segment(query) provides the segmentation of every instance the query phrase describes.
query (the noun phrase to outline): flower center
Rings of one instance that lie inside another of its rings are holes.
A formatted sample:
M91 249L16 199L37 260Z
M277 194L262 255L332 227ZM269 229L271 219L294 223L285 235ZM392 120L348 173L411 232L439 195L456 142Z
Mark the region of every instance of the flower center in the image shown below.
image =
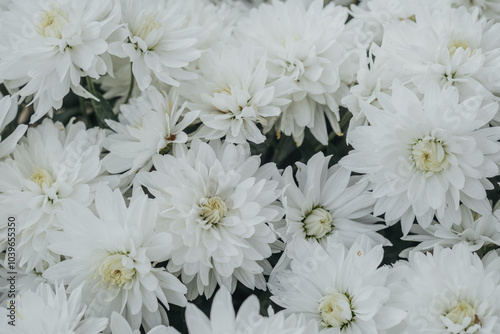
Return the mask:
M161 23L157 21L158 14L146 14L140 19L139 24L131 29L132 34L140 38L145 42L147 41L148 45L148 49L151 50L159 43L161 36L150 36L155 38L147 40L150 34L154 31L158 31L163 27Z
M342 293L337 292L333 292L328 295L321 298L318 310L320 313L322 320L321 325L328 327L332 327L343 328L350 323L354 316L351 306L351 302L347 295Z
M449 164L446 158L446 153L442 143L439 141L431 137L425 137L427 138L420 139L413 145L412 150L413 159L415 162L417 169L427 172L439 172L442 170L447 168Z
M469 47L467 43L461 40L457 40L459 41L454 41L450 44L448 48L450 56L451 57L453 56L457 49L461 48L464 50L467 50Z
M453 307L445 316L445 317L449 319L454 323L467 329L475 325L480 325L480 321L478 316L477 316L475 308L467 302L463 301Z
M306 232L306 236L310 237L321 238L332 231L332 223L333 221L330 213L319 206L311 211L303 221L304 225L304 228Z
M35 29L41 35L45 37L49 37L61 39L62 37L62 32L63 28L69 21L65 14L57 7L53 6L51 10L42 10L40 20Z
M122 286L130 281L134 278L136 272L134 268L130 269L125 267L123 264L123 257L126 255L120 254L113 254L105 259L101 264L96 275L98 274L101 278L101 282L105 284L109 283L113 285Z
M201 217L205 220L207 224L211 225L216 224L226 215L227 211L227 207L222 199L217 196L203 199L200 202L201 213Z
M44 183L45 184L47 188L50 188L54 182L54 179L51 174L44 169L43 169L39 167L35 167L33 172L30 178L30 180L37 184L41 188L43 188Z

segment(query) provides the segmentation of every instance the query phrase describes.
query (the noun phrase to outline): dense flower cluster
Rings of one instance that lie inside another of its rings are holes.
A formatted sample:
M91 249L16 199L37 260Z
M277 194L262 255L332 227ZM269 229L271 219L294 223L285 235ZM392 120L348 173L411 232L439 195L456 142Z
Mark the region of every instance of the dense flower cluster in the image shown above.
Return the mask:
M0 0L0 301L0 333L151 334L208 333L303 334L483 334L500 333L500 1L494 0L136 0L70 1Z

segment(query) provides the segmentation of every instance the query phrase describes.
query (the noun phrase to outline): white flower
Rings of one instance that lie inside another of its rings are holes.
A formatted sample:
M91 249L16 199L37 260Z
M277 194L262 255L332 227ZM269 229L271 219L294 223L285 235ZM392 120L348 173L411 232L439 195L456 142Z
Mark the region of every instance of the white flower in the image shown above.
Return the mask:
M264 317L259 314L260 308L259 301L256 296L249 296L243 303L235 316L231 295L228 290L223 287L216 293L212 303L210 315L210 319L200 310L194 304L188 304L186 311L186 320L189 334L216 334L220 333L243 334L318 334L317 327L313 322L306 323L304 317L298 317L294 315L285 317L284 313L272 314L268 317Z
M63 333L86 334L98 334L107 327L108 319L100 317L89 317L84 319L84 315L86 307L82 302L82 287L80 286L74 289L68 296L63 285L58 286L54 292L49 284L40 284L35 291L28 291L23 294L19 294L15 300L15 310L14 314L15 326L8 325L6 319L12 319L4 316L0 326L2 333L9 334L30 334L34 333L45 334ZM1 308L5 311L5 306Z
M384 57L385 61L396 71L403 82L410 81L415 84L420 93L424 93L427 87L432 83L437 83L442 87L456 86L458 90L461 102L467 98L480 95L484 98L492 99L494 94L500 94L500 68L496 65L500 60L500 41L497 37L500 33L500 24L489 21L483 17L479 18L477 10L469 12L463 7L456 9L446 7L431 12L427 9L421 9L416 12L416 22L395 22L386 26L382 45L376 56Z
M465 242L469 247L469 251L477 251L482 247L490 245L495 246L500 246L500 210L493 212L495 213L481 216L462 205L460 206L462 222L452 225L451 229L447 229L437 222L433 222L430 226L424 229L418 225L414 225L410 231L414 235L409 235L402 238L404 240L421 242L416 247L407 249L402 252L407 257L409 250L422 251L432 250L436 244L445 247L450 247L460 242Z
M200 118L203 124L195 136L204 139L217 139L225 136L225 140L234 143L243 143L247 141L258 143L264 142L265 138L258 126L266 127L272 119L277 117L282 113L280 108L291 101L279 97L284 89L278 82L273 85L266 84L267 78L266 57L258 55L252 46L247 45L239 48L231 48L219 44L217 49L208 50L199 61L200 78L190 85L186 83L180 90L181 94L190 100L189 109L194 110L200 110Z
M47 269L42 275L52 281L61 280L71 288L84 282L85 301L89 306L86 316L103 315L109 318L114 310L126 316L132 328L138 330L142 323L147 329L169 322L160 302L166 307L171 303L182 306L187 302L184 296L186 289L181 282L163 268L155 268L153 263L166 261L170 255L172 236L165 232L158 232L155 228L157 211L152 201L138 191L131 199L128 208L121 193L117 190L113 191L107 186L100 185L95 198L96 215L83 206L68 202L66 210L61 214L61 219L64 223L64 231L54 232L49 236L51 243L50 247L52 251L65 256L65 260Z
M22 138L9 159L0 162L0 213L17 217L17 248L18 264L27 270L43 265L44 261L51 265L59 261L59 257L48 250L48 242L46 236L49 231L61 229L63 225L56 215L64 210L63 204L67 202L76 202L86 206L91 204L95 185L101 181L116 182L115 177L104 176L101 166L100 156L102 149L101 143L105 135L103 130L96 128L87 130L82 122L75 123L71 120L65 128L61 123L47 119L41 124L28 130L26 137ZM7 233L1 233L0 245L4 246L7 239ZM0 221L0 228L7 229L7 219Z
M272 254L271 245L277 240L269 224L279 220L283 216L282 209L275 201L279 197L278 182L270 180L279 174L274 164L270 164L260 167L260 157L250 155L249 145L235 145L214 141L209 144L194 139L189 150L180 145L174 148L174 155L153 156L155 171L138 175L138 181L146 186L157 202L162 219L158 225L173 235L173 253L166 269L180 276L188 288L188 299L191 300L204 293L209 299L218 283L233 291L238 280L249 288L265 289L264 270L270 267L266 259Z
M285 189L283 202L286 212L286 226L277 229L278 234L287 242L294 238L309 238L324 242L327 236L334 233L339 234L349 247L360 234L365 234L374 240L377 244L390 245L389 241L380 235L376 231L383 229L385 225L373 224L381 220L372 215L373 207L376 201L367 189L368 181L361 181L356 177L351 177L349 171L337 165L328 168L330 156L326 157L320 152L312 157L305 165L297 162L298 170L296 176L298 186L294 180L291 166L287 167L283 174Z
M103 160L104 167L111 173L119 173L126 172L124 176L133 175L139 170L149 170L152 165L152 156L159 153L163 154L168 152L174 143L184 143L188 140L188 136L184 131L197 117L198 111L185 112L185 104L180 105L178 96L174 88L169 92L160 91L151 85L141 96L131 99L130 103L121 105L120 122L109 120L105 121L115 133L105 138L104 145L110 152Z
M303 142L305 126L310 128L312 133L321 143L326 144L328 140L325 116L336 132L340 133L338 108L341 99L347 92L346 83L350 83L357 68L350 65L356 64L357 32L354 28L357 24L345 24L349 13L345 7L336 6L332 3L323 8L323 0L310 1L292 0L284 2L273 0L271 4L264 4L250 11L248 18L240 22L240 38L252 40L267 52L267 67L269 71L268 81L272 82L280 78L286 78L291 92L290 97L293 101L274 125L278 133L282 132L286 135L292 135L298 146ZM363 58L365 51L363 46Z
M52 115L52 108L59 109L62 105L63 99L71 90L77 94L86 97L91 96L80 84L81 77L87 76L96 79L110 70L110 58L106 52L108 48L108 36L119 27L120 6L113 0L98 2L89 0L75 1L56 0L48 2L44 1L29 0L27 1L13 1L8 11L2 12L4 30L1 39L1 44L9 46L0 49L0 80L9 88L14 89L21 88L16 94L23 98L32 95L36 112L31 119L32 124L46 114Z
M132 330L132 329L126 319L117 312L113 312L110 318L110 329L112 334L139 334L142 333L138 330ZM177 331L171 327L167 327L162 325L158 325L146 333L149 334L177 334Z
M4 96L0 101L0 160L4 159L8 155L14 151L16 145L19 140L24 134L28 128L27 125L22 124L17 126L15 130L6 138L2 138L1 135L7 125L15 119L17 114L18 108L16 99L10 96Z
M408 233L416 216L420 225L425 228L429 226L434 216L448 229L454 224L459 224L461 220L460 201L469 208L483 215L491 213L491 207L488 202L485 189L492 189L493 185L486 178L498 175L498 164L500 160L500 127L485 127L497 112L498 106L495 102L483 105L480 97L470 98L459 104L457 89L439 89L436 84L429 86L422 102L409 90L395 83L393 87L392 97L381 93L377 94L382 110L361 101L361 107L371 126L358 126L350 135L354 149L338 163L354 172L366 173L373 186L372 194L377 200L374 211L374 215L385 213L385 219L388 224L393 224L401 219L404 234Z
M373 246L368 238L361 236L349 250L336 237L329 237L325 248L318 243L296 238L289 245L278 265L274 269L269 282L269 287L273 295L270 299L285 308L284 312L304 315L307 320L314 320L321 333L341 333L345 334L364 333L386 333L385 330L395 326L404 318L405 313L391 306L391 294L388 288L390 268L386 267L377 268L382 260L383 256L383 250L381 245Z
M175 86L179 86L178 80L194 79L197 75L183 69L191 62L196 60L200 57L201 53L195 46L199 39L202 32L201 27L188 27L186 22L187 18L182 13L181 8L184 2L179 1L121 0L122 17L125 27L119 31L123 41L111 43L109 52L121 58L128 57L132 63L132 71L138 86L142 92L149 86L154 78L164 83Z
M466 244L461 243L454 246L453 249L436 246L432 253L410 252L409 262L401 261L395 265L395 270L400 270L401 280L392 284L392 288L400 309L408 312L405 332L401 328L400 333L438 333L463 334L467 333L482 334L496 333L500 331L500 274L498 270L500 260L496 252L490 252L482 261L477 255L470 252Z

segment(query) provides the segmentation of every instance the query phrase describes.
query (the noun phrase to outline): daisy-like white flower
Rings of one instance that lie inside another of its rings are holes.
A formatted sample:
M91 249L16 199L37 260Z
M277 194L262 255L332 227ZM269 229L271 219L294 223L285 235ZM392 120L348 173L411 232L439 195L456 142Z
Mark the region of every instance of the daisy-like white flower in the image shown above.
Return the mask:
M139 334L142 333L138 330L132 330L132 329L126 319L117 312L113 312L110 319L110 329L112 334ZM149 334L179 334L173 327L167 327L163 325L158 325L146 333Z
M138 329L142 325L149 329L169 321L161 303L166 307L171 303L182 306L186 304L185 294L186 288L179 280L162 268L155 268L154 263L166 261L170 256L172 236L165 232L158 232L155 227L157 211L152 200L139 192L135 193L127 208L124 198L118 189L112 192L108 186L100 185L95 197L95 214L86 207L69 202L65 211L61 213L61 219L65 224L64 231L56 232L49 235L52 251L65 256L65 260L47 269L42 275L53 281L60 280L69 285L70 290L83 283L84 301L90 306L86 312L87 316L103 315L109 318L114 311L126 316L133 330Z
M71 91L85 97L91 96L80 84L81 77L87 76L96 79L110 70L110 59L107 53L109 36L118 28L120 13L120 5L114 0L108 0L97 2L89 0L75 1L57 0L48 2L44 1L31 0L27 1L12 1L8 11L1 12L4 28L0 43L9 47L0 48L0 80L10 89L21 88L16 94L22 98L32 95L36 113L31 117L31 122L35 122L46 114L52 115L52 108L59 109L62 105L62 99Z
M63 225L56 215L62 211L64 202L76 202L86 206L91 204L96 183L103 181L117 183L117 177L106 176L101 165L100 155L105 134L103 130L96 128L87 130L82 122L75 123L71 120L65 128L61 123L47 119L41 124L28 130L26 137L22 138L12 153L12 157L0 162L0 211L2 216L17 216L17 254L18 264L28 271L37 267L39 272L46 262L51 265L59 261L59 257L48 250L47 233L52 230L60 230ZM0 244L4 250L7 239L7 233L1 233ZM2 219L0 229L7 229L7 219Z
M363 235L349 248L345 248L335 235L327 239L326 247L314 242L298 238L289 243L283 256L271 275L269 287L273 295L270 300L285 308L284 312L304 315L307 320L314 320L321 333L335 334L374 333L386 333L387 329L395 326L405 317L405 313L391 306L391 293L388 287L390 280L390 267L379 267L383 257L382 245L373 246L371 241Z
M181 145L174 147L173 155L153 156L154 172L138 174L138 181L145 186L155 198L162 218L159 223L160 228L173 234L173 252L166 269L180 276L188 288L188 299L191 300L204 293L207 298L211 297L218 283L233 291L238 280L249 288L265 289L264 270L270 268L267 258L272 254L271 246L276 242L276 236L268 224L280 220L283 215L282 208L276 201L280 194L277 181L271 179L279 177L275 164L268 164L261 167L259 156L250 156L249 145L235 145L225 142L213 141L208 144L194 139L189 150Z
M426 8L421 8L416 13L416 22L395 22L386 26L382 46L376 56L382 56L399 75L402 82L410 81L416 86L420 93L424 93L429 84L437 83L442 87L456 86L459 92L461 101L467 98L480 95L484 98L493 99L493 94L500 94L500 69L497 65L500 61L500 24L479 16L477 10L469 12L465 7L455 8L445 7L431 12Z
M412 249L416 251L425 251L432 250L436 244L445 247L451 247L456 243L465 242L469 247L469 251L476 251L484 246L495 245L500 246L500 210L496 210L494 213L483 216L481 216L462 205L460 207L462 220L459 225L453 224L450 230L435 221L428 227L424 229L418 225L414 225L410 231L414 235L409 235L402 238L404 240L421 242L416 247L407 249L402 252L407 257L408 252Z
M192 304L188 304L186 311L186 320L189 334L212 334L221 333L246 334L318 334L317 326L312 321L307 324L304 318L293 315L287 317L281 312L277 314L272 313L269 317L264 317L259 314L260 308L259 299L255 296L249 296L243 303L235 316L231 295L228 290L222 287L216 294L213 300L210 315L210 319L200 310Z
M494 188L487 178L498 174L498 164L500 160L500 128L486 126L496 113L498 108L497 103L482 104L481 97L470 98L460 104L457 90L453 88L441 89L435 84L429 86L422 102L409 90L394 82L392 97L382 93L376 94L383 109L379 109L360 100L362 110L371 125L357 127L350 135L354 149L338 163L354 172L366 173L373 186L372 194L377 200L374 210L374 215L385 213L385 220L389 225L401 220L404 235L408 233L416 216L420 225L425 228L430 225L434 216L448 229L453 225L461 222L460 202L481 215L487 215L492 211L485 190Z
M4 318L0 325L1 332L7 334L29 334L36 333L43 334L64 333L87 334L98 334L107 327L108 319L100 317L90 317L84 318L86 307L82 302L82 287L80 286L73 290L68 296L63 285L56 287L54 291L49 284L42 284L34 291L27 291L26 293L17 295L14 306L14 312L9 312ZM9 325L8 322L12 319L14 325ZM14 313L12 318L8 316ZM5 310L4 306L1 310Z
M27 125L22 124L17 126L13 133L12 133L6 138L2 138L1 135L7 125L15 119L17 114L18 108L16 99L10 96L5 96L0 99L0 160L1 160L14 151L16 145L19 140L24 134L28 128Z
M386 227L381 224L374 224L380 220L371 214L376 201L367 189L368 181L359 181L359 177L351 177L350 171L337 165L330 168L328 166L331 156L325 157L321 151L312 157L306 164L297 163L298 170L296 176L298 186L293 177L291 166L287 167L283 174L284 182L287 186L283 195L283 202L286 212L286 225L277 229L278 234L287 242L294 238L303 238L314 239L324 243L328 235L335 233L339 234L347 245L351 245L360 234L366 234L378 244L390 245L389 241L376 232Z
M292 102L275 124L276 131L292 136L299 146L303 141L305 127L310 128L312 133L321 143L326 144L328 140L325 116L336 132L340 133L338 108L341 99L347 92L346 82L350 83L357 69L356 63L356 44L358 28L357 23L346 24L348 13L346 8L329 3L325 8L322 0L309 1L291 0L285 2L274 0L269 4L262 4L256 9L251 10L248 17L240 22L240 38L252 40L267 52L267 67L269 71L269 82L285 77L292 92L290 96ZM363 45L363 58L365 50Z
M186 83L180 92L191 101L189 108L193 110L200 110L200 118L203 123L196 136L205 139L216 139L224 137L226 141L234 143L243 143L247 141L258 143L264 142L265 138L258 124L264 127L274 118L278 117L281 113L280 107L287 104L291 101L278 96L284 93L283 81L278 81L272 85L267 84L268 72L266 65L266 57L257 55L253 47L249 45L238 48L229 48L223 45L219 45L216 51L208 50L199 61L200 78L191 84Z
M404 325L398 333L432 333L455 334L463 333L486 334L500 332L500 273L498 269L500 265L500 258L496 252L490 252L481 260L478 255L470 252L466 244L456 244L452 249L436 246L432 253L410 252L409 262L401 261L395 265L395 270L400 271L401 280L392 284L391 288L397 298L396 303L399 309L409 312Z
M108 136L104 141L104 146L111 152L102 160L105 167L110 173L120 173L125 172L124 176L133 175L141 169L148 170L152 167L152 156L159 153L163 154L168 152L174 143L186 143L188 136L184 131L197 117L199 111L192 111L186 112L185 104L180 105L179 98L175 89L171 89L168 93L150 86L141 96L131 99L130 103L121 105L120 122L110 120L106 121L110 128L116 132Z
M203 30L199 27L187 27L187 18L182 12L183 1L121 0L122 19L125 25L119 32L121 40L110 44L110 53L122 58L129 58L132 63L132 71L138 86L142 92L149 86L154 78L164 83L174 86L179 86L178 80L185 80L197 78L195 74L184 69L189 63L198 59L202 53L195 47Z

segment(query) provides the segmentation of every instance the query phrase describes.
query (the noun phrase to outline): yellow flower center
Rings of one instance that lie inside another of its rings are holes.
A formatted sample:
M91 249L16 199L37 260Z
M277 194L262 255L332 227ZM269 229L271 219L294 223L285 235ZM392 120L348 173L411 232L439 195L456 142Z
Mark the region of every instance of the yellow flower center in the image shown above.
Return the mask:
M40 20L35 28L37 32L41 35L45 37L62 38L62 31L64 27L69 21L66 15L56 6L52 6L52 9L48 10L43 10L40 15Z
M332 231L332 218L330 213L322 208L318 207L311 211L303 221L304 225L304 228L306 232L306 236L310 237L321 238Z
M413 145L412 150L413 159L415 162L416 166L420 171L431 172L439 172L442 170L447 168L449 164L446 158L446 153L442 143L434 138L427 137L419 140Z
M342 328L349 324L353 318L353 312L351 306L351 301L345 294L337 292L333 292L328 295L321 298L318 310L320 313L322 320L321 324L327 327L331 327Z
M116 285L121 287L133 279L135 275L135 268L130 269L125 267L123 264L123 260L124 254L114 254L107 257L101 264L96 274L100 276L103 284L108 284Z
M480 324L480 321L473 306L471 306L468 302L462 301L453 307L445 316L449 319L454 323L458 325L468 326L464 328L467 329L477 324Z
M448 48L450 56L451 57L453 56L457 49L461 48L464 50L468 49L469 47L467 43L461 40L457 40L459 41L454 41L450 44Z
M54 182L54 179L50 173L44 169L43 169L39 167L35 167L33 172L30 178L30 180L37 184L42 189L44 184L49 188L51 187Z
M208 225L216 224L226 215L227 211L227 207L222 199L217 196L206 198L200 201L201 215Z

